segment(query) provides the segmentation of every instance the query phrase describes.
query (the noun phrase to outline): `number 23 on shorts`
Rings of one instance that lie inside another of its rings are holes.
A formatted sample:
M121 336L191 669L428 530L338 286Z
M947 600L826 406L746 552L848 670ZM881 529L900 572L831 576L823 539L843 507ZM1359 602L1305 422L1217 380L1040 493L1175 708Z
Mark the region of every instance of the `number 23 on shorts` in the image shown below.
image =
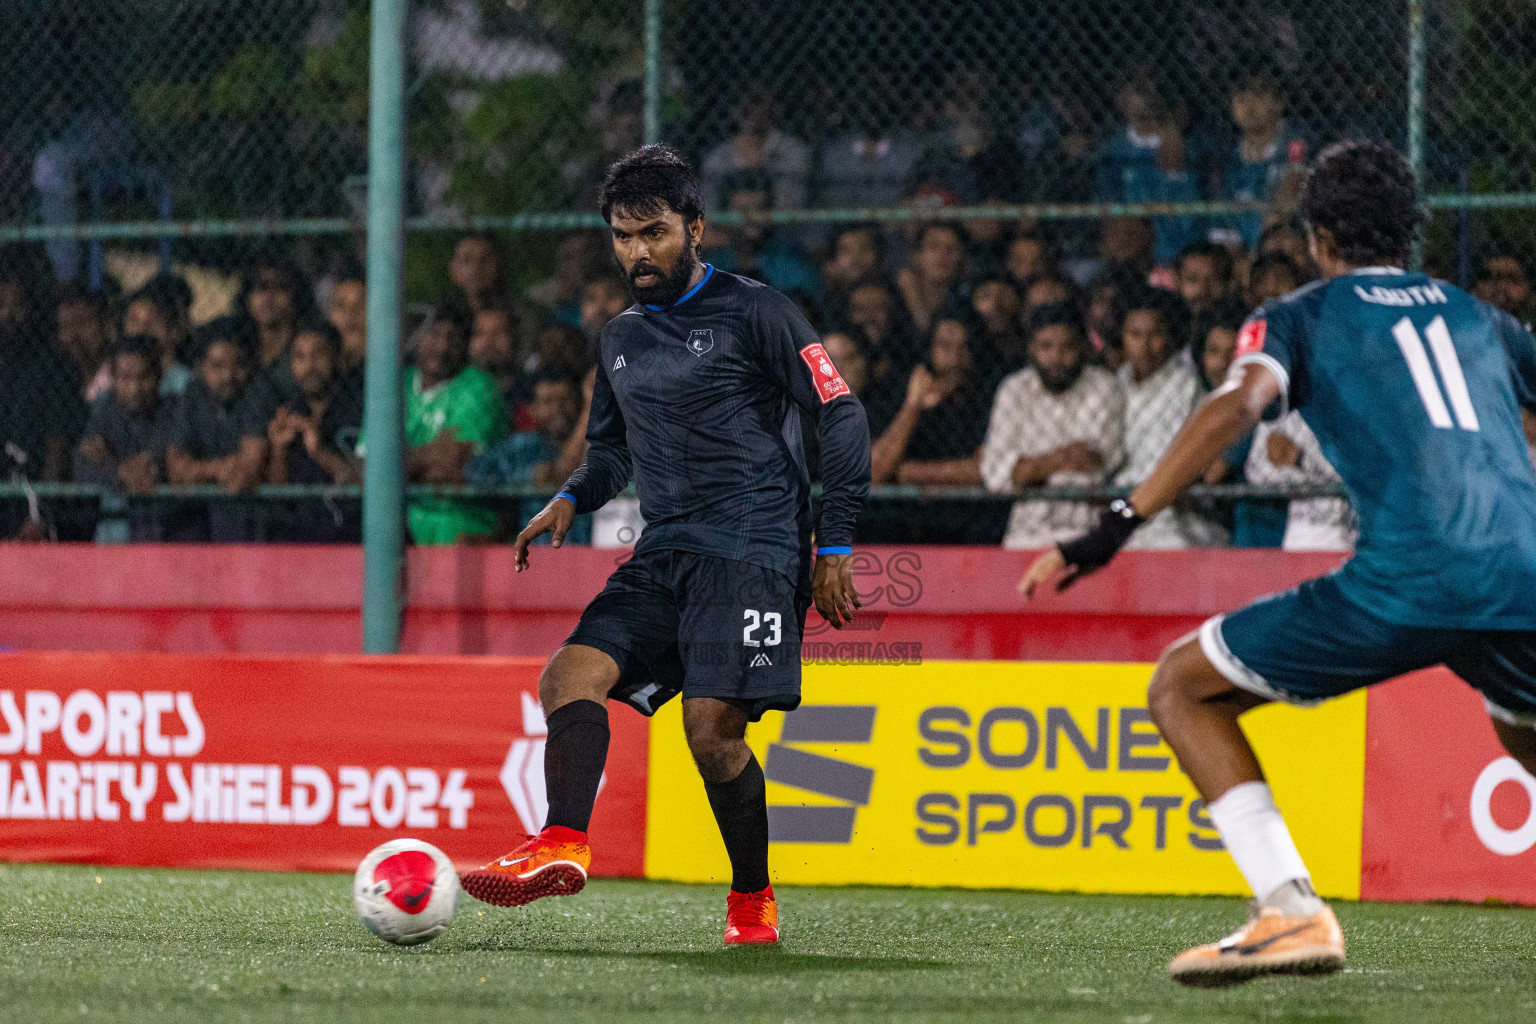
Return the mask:
M747 608L744 612L743 645L750 647L775 646L780 644L782 639L782 618L779 612L761 612L757 609ZM767 635L759 639L758 635L759 629L767 629Z

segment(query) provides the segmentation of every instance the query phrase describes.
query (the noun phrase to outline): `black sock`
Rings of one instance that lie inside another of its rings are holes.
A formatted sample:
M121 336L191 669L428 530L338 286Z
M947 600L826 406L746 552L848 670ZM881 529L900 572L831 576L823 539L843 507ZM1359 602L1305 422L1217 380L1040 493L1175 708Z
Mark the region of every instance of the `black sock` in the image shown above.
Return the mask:
M604 706L589 700L577 700L562 706L548 716L544 765L548 811L545 826L561 826L587 832L600 780L604 770L610 737L607 711Z
M738 892L757 892L769 887L768 858L768 826L764 775L755 756L751 756L742 772L732 781L717 784L706 782L705 788L731 862L733 873L732 890Z

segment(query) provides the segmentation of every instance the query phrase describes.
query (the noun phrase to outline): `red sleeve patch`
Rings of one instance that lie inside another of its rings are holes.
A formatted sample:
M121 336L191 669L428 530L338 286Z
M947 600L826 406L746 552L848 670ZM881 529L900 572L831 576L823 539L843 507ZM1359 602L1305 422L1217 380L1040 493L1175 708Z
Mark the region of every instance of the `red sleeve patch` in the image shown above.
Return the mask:
M1256 320L1245 323L1238 334L1235 357L1240 357L1261 352L1263 348L1267 329L1267 320Z
M841 396L851 394L851 390L845 382L820 343L812 343L801 349L799 354L810 370L822 403L827 403Z

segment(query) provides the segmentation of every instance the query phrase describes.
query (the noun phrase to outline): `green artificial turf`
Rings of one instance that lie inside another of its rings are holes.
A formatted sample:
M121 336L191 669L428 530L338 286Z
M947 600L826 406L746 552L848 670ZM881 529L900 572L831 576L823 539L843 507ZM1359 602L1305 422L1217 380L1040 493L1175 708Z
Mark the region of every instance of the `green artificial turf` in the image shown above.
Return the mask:
M1536 911L1440 905L1338 905L1350 946L1348 972L1325 979L1266 979L1218 992L1182 989L1164 977L1165 959L1186 946L1219 937L1241 922L1239 900L888 889L785 888L780 894L785 939L777 949L722 949L724 892L717 888L599 879L579 896L545 900L521 910L496 910L464 897L450 931L428 946L400 950L373 940L352 914L348 877L0 865L4 941L0 948L0 1020L15 1021L370 1021L616 1024L632 1021L1105 1021L1117 1024L1159 1021L1536 1021Z

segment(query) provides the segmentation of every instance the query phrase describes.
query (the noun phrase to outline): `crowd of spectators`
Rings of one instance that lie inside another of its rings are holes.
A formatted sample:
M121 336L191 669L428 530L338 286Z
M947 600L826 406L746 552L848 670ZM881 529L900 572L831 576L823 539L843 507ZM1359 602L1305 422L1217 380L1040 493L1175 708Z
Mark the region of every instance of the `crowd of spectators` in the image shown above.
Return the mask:
M21 496L0 500L0 538L46 540L327 543L359 540L361 512L356 498L298 493L279 499L253 494L260 485L347 485L361 481L365 449L362 368L366 351L366 285L360 266L343 261L313 281L279 252L261 252L247 263L228 311L202 324L192 324L193 290L181 276L161 273L119 299L52 282L47 261L25 246L0 251L0 442L6 483L23 484ZM559 483L582 458L586 396L590 396L589 338L629 302L622 281L598 264L592 236L562 242L555 276L519 297L507 289L503 256L494 237L476 233L457 240L447 274L453 284L440 302L414 312L403 389L408 480L421 484L497 486ZM411 498L407 511L409 534L417 544L471 543L501 538L531 511L449 493ZM31 484L64 482L93 485L106 496L97 502L31 494ZM204 488L159 493L164 484Z
M869 412L874 484L983 488L1013 505L912 498L872 502L862 525L865 541L967 541L1033 549L1075 535L1092 523L1095 503L1029 496L1038 485L1133 485L1144 479L1190 414L1225 377L1246 312L1307 282L1314 274L1290 222L1268 225L1255 252L1208 239L1189 242L1168 267L1156 263L1151 223L1104 223L1100 260L1085 278L1067 273L1046 231L1026 223L977 234L961 225L931 222L909 231L864 224L839 227L819 254L786 241L805 283L781 283L822 333L829 353ZM345 264L312 283L282 256L259 255L244 269L231 310L199 326L190 322L192 291L179 276L159 275L120 300L45 283L46 273L13 249L0 262L0 434L12 480L89 482L110 492L99 504L10 499L2 503L4 536L22 539L355 542L361 517L353 498L252 498L260 484L351 484L361 480L366 286L357 268ZM507 286L503 254L493 236L473 233L458 239L450 265L451 293L416 317L403 384L407 479L420 484L555 487L580 463L594 372L589 360L598 332L630 302L597 234L572 234L558 244L555 274L516 296ZM1156 548L1224 545L1341 549L1353 544L1354 522L1346 501L1319 496L1291 501L1183 502L1140 530L1135 545ZM1262 426L1207 473L1209 483L1328 484L1338 480L1299 414ZM543 499L493 500L446 493L409 500L408 534L421 544L504 541ZM1480 296L1528 319L1533 301L1523 263L1503 252L1487 258L1474 288ZM762 235L712 228L706 237L707 261L769 278L754 257ZM571 541L630 542L641 525L620 502L608 527L585 516ZM206 485L208 496L131 502L164 484Z
M1264 210L1227 217L1118 218L1057 224L998 219L778 226L750 215L786 207L978 204L1016 200L1032 164L1023 144L987 122L974 90L959 88L947 106L939 148L899 132L857 132L810 147L775 124L771 97L751 95L738 108L736 133L700 156L711 208L748 215L742 224L709 224L700 255L720 270L753 276L787 293L822 334L828 351L869 413L874 484L976 488L1013 501L935 500L916 490L870 504L860 529L863 541L993 543L1033 549L1079 534L1096 516L1093 501L1032 497L1036 485L1134 485L1145 478L1187 418L1226 376L1243 318L1261 303L1301 286L1316 276L1292 210L1311 143L1286 117L1282 90L1272 77L1250 74L1231 92L1225 148L1182 128L1146 75L1129 74L1115 96L1122 122L1093 148L1072 143L1092 198L1127 202L1222 198L1263 202ZM0 255L0 459L12 480L95 483L112 493L99 503L0 500L0 536L21 539L343 542L359 538L359 504L348 498L253 499L258 484L355 484L368 450L361 423L367 287L358 267L340 262L312 280L276 251L250 260L226 315L194 325L192 289L179 276L160 274L119 300L51 281L48 263L16 248ZM581 462L596 334L631 302L601 232L575 231L553 240L553 274L531 287L515 288L505 254L492 234L459 237L447 269L450 291L412 320L404 393L407 479L416 484L555 487ZM1354 543L1354 521L1345 501L1326 496L1292 501L1182 502L1149 522L1133 543L1154 548L1223 545L1342 549ZM1259 429L1208 470L1206 482L1330 484L1338 479L1297 413ZM418 544L479 543L508 539L542 499L499 500L439 492L409 499L408 534ZM1475 293L1529 321L1535 305L1523 261L1499 251L1481 265ZM579 522L570 540L628 544L642 525L623 502ZM204 485L205 495L141 501L163 484Z

